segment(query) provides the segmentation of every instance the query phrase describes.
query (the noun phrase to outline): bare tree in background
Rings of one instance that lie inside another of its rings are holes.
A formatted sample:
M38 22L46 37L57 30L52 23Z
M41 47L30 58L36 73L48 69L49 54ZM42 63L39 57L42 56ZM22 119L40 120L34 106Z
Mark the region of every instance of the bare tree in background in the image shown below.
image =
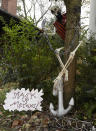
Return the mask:
M26 18L27 19L29 17L33 19L35 25L36 24L37 25L44 17L45 15L48 11L51 5L51 3L48 8L48 5L46 9L44 5L46 5L46 1L42 0L18 0L18 5L19 13L18 11L19 16L22 16ZM38 19L37 17L38 15Z
M1 6L2 0L0 0L0 8Z
M90 20L89 27L90 33L90 37L93 37L96 41L96 0L91 0L90 5Z

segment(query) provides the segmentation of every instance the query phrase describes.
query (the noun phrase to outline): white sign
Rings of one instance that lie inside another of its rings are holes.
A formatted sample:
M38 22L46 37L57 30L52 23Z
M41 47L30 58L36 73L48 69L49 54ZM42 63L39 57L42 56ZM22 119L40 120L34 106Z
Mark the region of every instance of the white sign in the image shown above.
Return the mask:
M23 110L26 111L30 110L32 111L37 110L41 111L42 110L41 103L43 99L41 96L43 95L43 90L38 91L38 89L34 90L34 89L31 91L30 92L28 88L26 91L23 87L20 91L19 89L14 90L10 90L12 91L6 94L6 98L4 102L6 103L3 105L3 106L5 110L14 111L14 110L23 111Z

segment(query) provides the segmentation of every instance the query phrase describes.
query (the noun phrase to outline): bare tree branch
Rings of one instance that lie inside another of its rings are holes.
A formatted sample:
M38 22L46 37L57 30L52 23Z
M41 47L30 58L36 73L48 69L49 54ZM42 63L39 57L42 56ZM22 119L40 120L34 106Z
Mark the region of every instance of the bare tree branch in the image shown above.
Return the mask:
M22 0L23 5L24 9L25 18L27 18L27 14L26 9L25 0Z
M43 15L37 20L36 25L37 25L39 21L40 23L40 21L48 11L52 5L52 2L50 5Z

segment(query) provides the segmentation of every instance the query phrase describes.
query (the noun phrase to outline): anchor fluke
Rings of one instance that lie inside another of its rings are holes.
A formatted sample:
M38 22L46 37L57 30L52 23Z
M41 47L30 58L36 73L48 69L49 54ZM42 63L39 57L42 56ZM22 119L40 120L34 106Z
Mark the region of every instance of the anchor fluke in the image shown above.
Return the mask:
M69 105L67 109L64 109L63 104L60 104L58 108L58 110L54 110L54 107L52 103L50 103L50 108L49 108L51 113L55 116L59 116L58 117L65 115L71 110L74 105L74 101L73 97L72 97L69 103ZM63 102L63 101L62 100L62 102ZM59 103L58 102L58 104L59 104Z
M57 115L57 111L54 110L54 107L52 103L50 103L50 105L49 109L51 113L55 116Z
M70 106L74 106L74 98L72 97L69 103Z

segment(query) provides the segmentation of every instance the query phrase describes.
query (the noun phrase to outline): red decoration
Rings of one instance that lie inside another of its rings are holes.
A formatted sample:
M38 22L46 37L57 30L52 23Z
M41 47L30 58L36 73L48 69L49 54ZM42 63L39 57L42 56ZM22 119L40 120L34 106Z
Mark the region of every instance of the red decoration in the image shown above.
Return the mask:
M64 40L65 40L66 28L65 29L66 25L66 14L63 14L62 17L62 21L60 23L57 19L53 25L55 26L57 34Z

